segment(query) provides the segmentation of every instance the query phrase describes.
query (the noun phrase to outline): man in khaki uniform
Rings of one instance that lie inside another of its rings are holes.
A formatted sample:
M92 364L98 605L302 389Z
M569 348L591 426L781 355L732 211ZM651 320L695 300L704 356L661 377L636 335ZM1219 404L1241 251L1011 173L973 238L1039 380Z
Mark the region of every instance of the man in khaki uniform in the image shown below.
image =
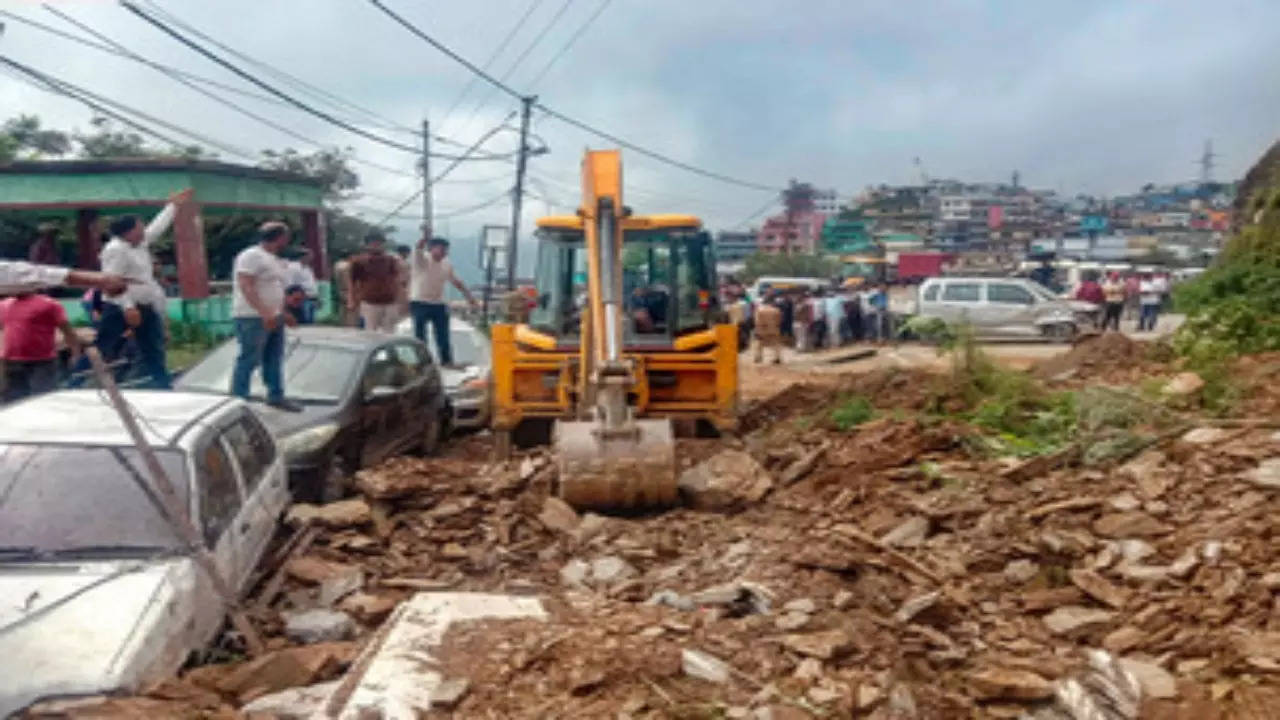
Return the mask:
M782 333L781 335L782 313L775 303L774 296L770 295L761 301L754 314L754 322L753 359L756 364L762 363L765 346L772 349L773 364L781 364Z

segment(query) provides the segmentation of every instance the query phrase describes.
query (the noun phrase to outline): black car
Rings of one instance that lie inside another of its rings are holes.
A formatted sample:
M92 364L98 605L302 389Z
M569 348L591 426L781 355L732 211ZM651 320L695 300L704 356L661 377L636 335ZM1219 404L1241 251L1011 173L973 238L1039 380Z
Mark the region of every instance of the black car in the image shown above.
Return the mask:
M308 326L286 330L284 371L286 396L304 408L300 413L285 412L256 402L254 407L276 436L289 465L290 484L297 499L313 502L340 498L349 474L400 452L415 450L434 454L447 431L452 412L437 368L427 347L415 339L347 328ZM186 391L228 393L238 345L234 339L220 346L181 376L174 387ZM250 395L256 400L266 399L259 371L255 371Z

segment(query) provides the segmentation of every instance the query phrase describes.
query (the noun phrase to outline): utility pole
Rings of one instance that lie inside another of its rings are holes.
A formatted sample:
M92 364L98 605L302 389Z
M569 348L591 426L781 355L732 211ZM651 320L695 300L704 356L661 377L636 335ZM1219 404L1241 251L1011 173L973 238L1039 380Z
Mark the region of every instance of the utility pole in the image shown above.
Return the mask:
M520 137L520 147L517 157L517 169L515 186L513 190L512 217L507 256L507 285L509 290L515 291L518 254L518 242L522 200L528 150L527 144L531 109L537 96L523 96L522 101L522 115Z
M432 187L430 169L430 142L429 121L424 119L422 125L423 147L422 164L423 180L424 184L422 212L424 220L423 229L424 235L429 239L433 234L432 209Z

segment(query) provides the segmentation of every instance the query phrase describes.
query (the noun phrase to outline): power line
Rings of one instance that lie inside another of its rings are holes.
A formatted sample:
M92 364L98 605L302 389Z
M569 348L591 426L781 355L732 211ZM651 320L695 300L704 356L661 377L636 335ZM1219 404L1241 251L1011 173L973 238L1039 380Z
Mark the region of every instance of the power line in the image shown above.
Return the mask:
M776 207L778 202L776 198L772 198L764 205L739 222L729 227L732 229L744 226L762 215L770 209Z
M603 0L593 13L577 29L560 49L527 84L534 87L559 59L568 52L577 41L604 11L613 0Z
M467 156L500 130L503 124L507 122L516 114L513 110L502 121L499 125L492 128L478 139L457 159L451 162L439 175L431 179L402 202L389 214L388 218L404 209L408 205L422 195L425 190L439 182L455 169ZM385 224L385 218L380 224Z
M170 27L158 19L153 17L129 0L120 0L122 6L189 48L221 66L245 80L272 94L297 108L345 130L386 146L417 155L421 155L421 149L368 131L336 117L288 94L228 61ZM456 160L463 156L440 154L432 154L432 156L450 160ZM482 159L496 159L502 156L486 155Z
M730 184L757 190L776 192L780 188L737 178L700 168L628 141L559 112L542 103L536 103L536 107L552 117L579 129L651 158L698 175ZM381 0L369 0L373 5L415 35L449 57L470 70L490 84L516 99L521 99L525 96L479 68L387 7Z
M538 46L548 33L559 21L575 0L565 0L553 16L518 57L513 61L508 69L503 74L499 80L506 82L533 50ZM492 88L481 99L473 109L464 123L464 128L484 106L492 95Z
M367 108L336 95L258 59L252 57L229 46L206 34L162 7L153 0L142 0L159 16L201 38L228 53L263 70L295 88L335 107L344 108L343 112L353 112L369 119L371 124L380 126L384 129L396 131L420 137L420 132L415 128L408 127Z
M514 38L517 33L532 14L541 4L544 0L532 0L525 12L517 21L486 60L483 66L486 70L493 64ZM454 111L476 83L476 76L472 75L461 92L454 100L446 111L439 127L443 128Z
M136 56L131 57L118 50L57 29L53 27L7 11L0 8L0 15L46 32L103 52L144 63L158 69L163 69L159 64ZM168 67L167 69L189 80L258 100L283 106L287 104L278 99L226 84L198 75L174 68Z
M53 13L62 19L119 51L121 55L152 67L193 90L215 101L280 132L312 146L324 149L329 147L319 142L231 101L217 95L184 78L177 72L158 63L151 62L50 5L44 4L45 9ZM372 167L385 172L408 177L415 177L414 173L393 168L359 158L353 154L349 158L354 162Z
M25 74L46 86L44 89L52 91L83 103L98 113L116 120L145 134L160 140L174 147L182 147L183 143L156 131L126 116L113 111L106 107L78 94L59 81L34 69L0 55L0 64L4 64ZM37 84L28 79L29 83L39 87Z

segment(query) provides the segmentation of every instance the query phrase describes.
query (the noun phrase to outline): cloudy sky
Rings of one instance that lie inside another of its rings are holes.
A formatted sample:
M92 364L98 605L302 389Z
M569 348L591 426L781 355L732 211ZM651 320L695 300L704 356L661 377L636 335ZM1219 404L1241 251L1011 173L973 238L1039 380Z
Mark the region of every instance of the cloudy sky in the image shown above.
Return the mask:
M819 0L611 0L571 48L543 70L606 0L385 0L387 5L469 59L496 74L554 109L698 167L773 187L797 177L851 196L868 184L913 182L922 170L935 177L1001 181L1018 169L1025 184L1067 192L1122 193L1144 184L1192 179L1206 138L1215 143L1218 179L1236 179L1280 133L1279 3L1274 0L1124 2L1117 0ZM467 144L501 121L518 103L478 82L467 89L469 72L392 22L366 0L145 0L228 46L404 126L415 127L427 116L442 135ZM211 101L151 69L1 17L0 53L253 155L265 148L308 146ZM700 213L712 229L737 226L769 202L773 194L710 180L632 153L624 154L630 205L638 210ZM54 7L150 59L241 88L252 88L109 0L55 0ZM514 168L505 162L473 162L461 167L434 193L440 229L454 236L475 236L483 224L508 222L510 205L503 201L467 215L448 215L499 196L511 186ZM534 131L551 151L530 161L534 193L523 222L575 200L576 171L582 149L608 147L608 142L535 113ZM322 145L349 146L364 160L412 174L413 156L356 136L293 109L216 90ZM0 118L27 111L60 128L85 127L88 110L19 81L7 70L0 72ZM371 219L409 195L421 181L358 164L365 196L354 203ZM84 34L33 0L0 0L0 9L76 34ZM378 128L354 111L302 95L380 135L415 144L404 131ZM517 136L504 130L485 147L510 150ZM414 221L405 218L401 241L411 240Z

